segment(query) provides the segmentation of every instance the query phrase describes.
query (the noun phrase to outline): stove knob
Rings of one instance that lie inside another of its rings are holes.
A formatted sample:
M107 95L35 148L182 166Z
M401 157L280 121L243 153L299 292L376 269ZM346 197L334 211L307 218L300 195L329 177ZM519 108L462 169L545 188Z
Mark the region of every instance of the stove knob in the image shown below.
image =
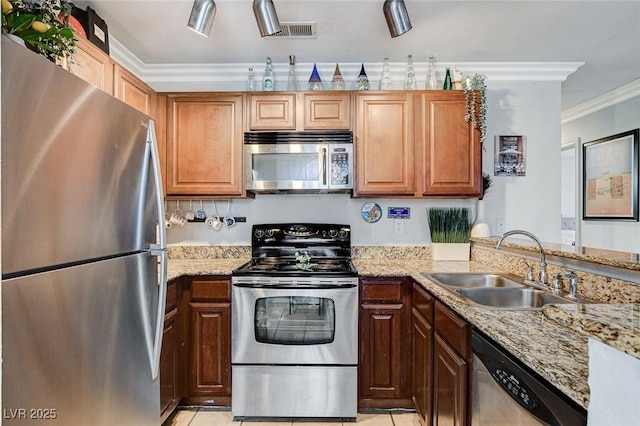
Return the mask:
M346 238L348 235L348 231L344 230L340 230L338 235L339 235L340 238Z
M268 237L272 237L274 234L274 230L272 229L268 229L265 231L265 235Z
M256 229L254 233L254 236L258 239L262 238L264 235L264 231L261 229Z
M330 229L329 232L329 236L333 238L334 238L338 235L338 231L335 229Z

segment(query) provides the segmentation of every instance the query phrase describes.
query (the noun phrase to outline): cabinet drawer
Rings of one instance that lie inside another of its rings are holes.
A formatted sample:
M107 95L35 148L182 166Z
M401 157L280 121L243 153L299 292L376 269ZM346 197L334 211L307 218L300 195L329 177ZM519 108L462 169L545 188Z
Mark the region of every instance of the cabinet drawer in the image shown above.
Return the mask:
M387 278L363 278L361 281L361 300L364 302L378 302L399 303L403 302L403 279Z
M434 298L423 289L420 284L413 282L413 307L431 324L433 324L433 314Z
M231 286L229 280L225 279L216 279L212 280L193 280L191 285L192 299L222 300L228 301L231 297Z
M439 334L467 361L470 357L470 336L471 328L470 324L449 308L437 301L435 303L435 314L434 323L435 331Z

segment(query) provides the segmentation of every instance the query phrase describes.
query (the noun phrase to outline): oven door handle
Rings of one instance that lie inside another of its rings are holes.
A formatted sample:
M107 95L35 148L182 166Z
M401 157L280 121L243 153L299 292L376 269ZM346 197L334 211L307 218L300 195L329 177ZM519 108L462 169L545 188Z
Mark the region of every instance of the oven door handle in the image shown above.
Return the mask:
M332 284L300 284L296 283L288 284L277 284L269 285L261 283L234 283L233 286L243 288L250 288L273 289L344 289L357 287L357 284L338 284L340 283Z

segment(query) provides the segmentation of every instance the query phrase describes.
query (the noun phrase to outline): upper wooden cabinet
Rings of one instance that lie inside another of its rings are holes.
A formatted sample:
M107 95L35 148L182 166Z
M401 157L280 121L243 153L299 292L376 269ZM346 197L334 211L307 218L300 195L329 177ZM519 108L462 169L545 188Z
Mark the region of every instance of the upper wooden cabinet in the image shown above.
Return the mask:
M481 146L478 131L473 128L471 123L465 122L466 105L463 93L459 91L435 91L422 93L418 96L419 102L419 133L417 139L420 144L422 173L420 173L421 179L422 196L466 196L475 197L481 195L482 176L481 171Z
M114 96L129 105L150 116L154 116L155 112L155 92L143 82L131 73L118 64L114 63Z
M76 35L77 40L76 45L77 49L73 59L68 65L69 71L98 88L108 93L113 95L113 62L109 56L85 38Z
M481 149L478 131L464 120L466 109L463 91L436 91L403 91L355 93L355 139L357 156L355 196L467 197L478 197L481 190Z
M244 192L242 181L243 124L243 93L186 93L184 94L166 94L166 194L172 195L242 196Z
M277 131L328 130L341 130L350 129L351 119L351 100L349 92L272 92L268 93L250 93L247 101L249 113L248 124L248 129L252 131Z
M411 92L381 92L377 93L359 93L355 95L356 122L354 136L356 147L356 187L353 195L415 195L415 185L414 100Z
M76 35L77 40L76 44L77 48L72 62L68 64L69 71L91 84L146 114L153 117L155 113L155 92L140 79L111 59L109 55L104 52L85 38Z

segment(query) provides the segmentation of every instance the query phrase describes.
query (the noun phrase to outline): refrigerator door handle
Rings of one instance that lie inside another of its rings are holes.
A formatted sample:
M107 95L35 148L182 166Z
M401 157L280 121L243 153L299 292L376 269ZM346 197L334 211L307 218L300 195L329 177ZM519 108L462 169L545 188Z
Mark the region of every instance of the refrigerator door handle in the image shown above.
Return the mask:
M151 362L152 378L154 380L159 376L160 360L160 356L162 341L162 336L164 325L164 314L166 302L167 278L166 228L164 222L164 199L157 146L155 127L155 123L152 119L148 123L143 123L147 131L147 140L152 168L158 219L157 228L157 234L158 240L156 244L150 244L149 251L150 255L155 256L160 256L160 270L158 286L158 300L156 326L153 332L153 341Z
M165 216L164 211L164 198L160 165L157 147L155 124L154 120L149 120L148 122L143 124L147 131L147 141L151 158L152 169L155 194L158 218L158 225L157 229L158 241L158 245L160 249L166 249L166 229L164 221ZM151 249L157 248L152 245Z
M154 331L152 355L152 379L154 380L159 376L161 347L162 343L162 337L164 326L164 318L166 301L167 281L167 252L163 250L159 255L160 257L160 266L159 289L157 312L156 327ZM153 251L150 252L153 256Z

